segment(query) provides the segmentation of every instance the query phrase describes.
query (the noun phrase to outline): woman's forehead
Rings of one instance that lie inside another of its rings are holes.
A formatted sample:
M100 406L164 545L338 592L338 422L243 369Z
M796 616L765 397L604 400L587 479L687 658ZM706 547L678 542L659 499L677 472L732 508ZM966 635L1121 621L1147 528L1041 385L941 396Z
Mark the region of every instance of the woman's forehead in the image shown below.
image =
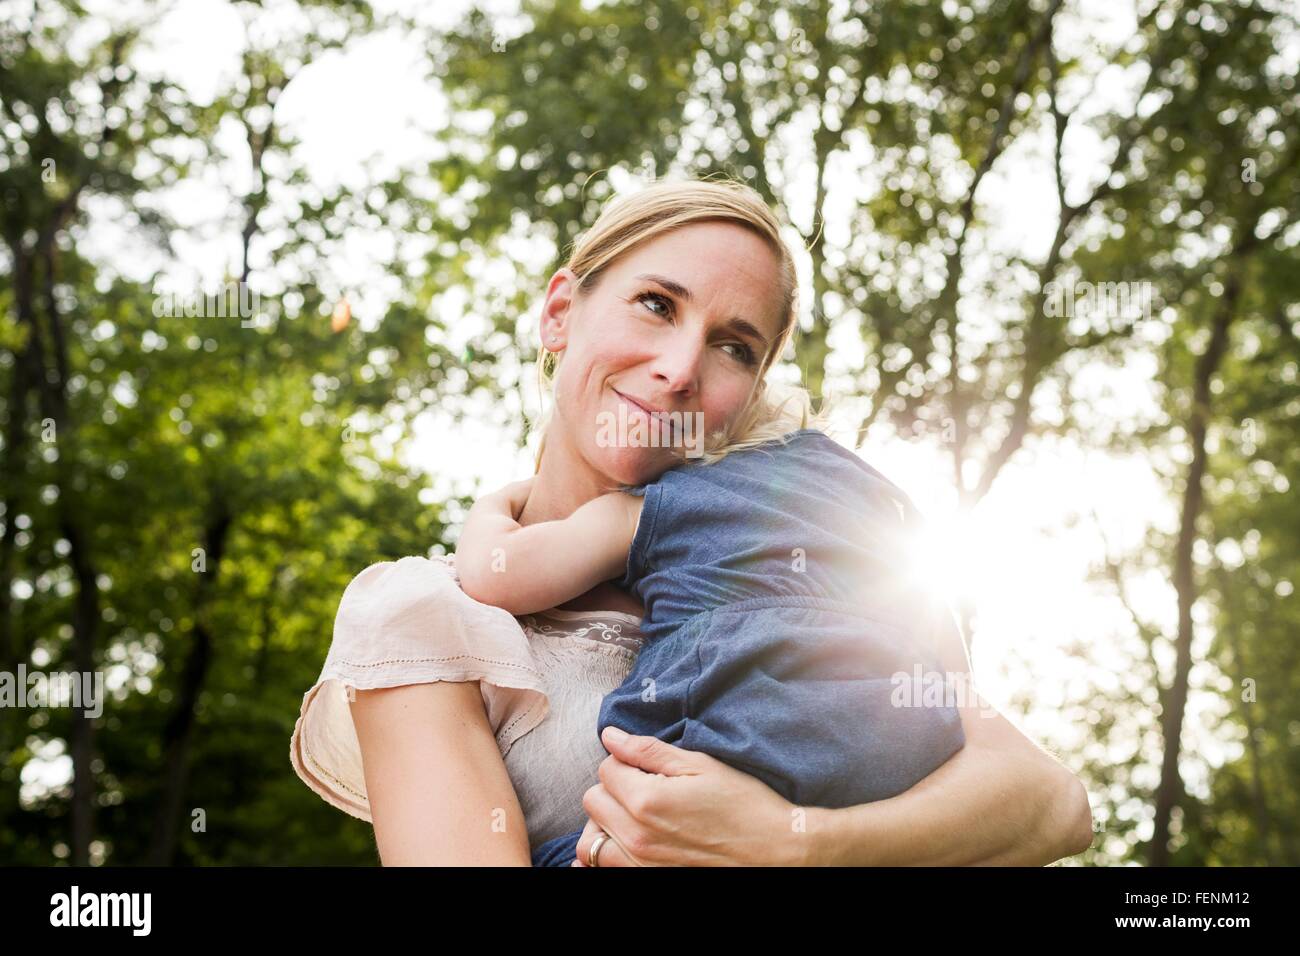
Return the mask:
M616 267L621 281L657 285L688 305L713 311L719 308L741 315L770 334L775 332L773 315L783 303L780 262L764 240L745 229L710 223L699 226L721 225L727 231L697 232L688 235L695 226L683 228L655 239L630 252Z
M737 265L759 276L779 272L779 264L776 254L765 240L751 230L735 223L721 222L699 222L680 227L637 245L622 258L630 267L649 262L671 263L681 270L689 270L701 280L710 273L726 275Z

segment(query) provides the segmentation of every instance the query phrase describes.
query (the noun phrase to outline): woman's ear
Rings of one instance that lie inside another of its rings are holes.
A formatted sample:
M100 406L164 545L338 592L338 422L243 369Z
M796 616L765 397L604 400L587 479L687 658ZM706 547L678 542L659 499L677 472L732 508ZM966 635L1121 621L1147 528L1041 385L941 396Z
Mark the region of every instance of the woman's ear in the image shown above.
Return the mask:
M570 270L565 268L557 271L552 277L548 285L546 298L543 304L540 325L540 330L543 348L554 352L562 351L567 344L568 320L576 289L576 275Z

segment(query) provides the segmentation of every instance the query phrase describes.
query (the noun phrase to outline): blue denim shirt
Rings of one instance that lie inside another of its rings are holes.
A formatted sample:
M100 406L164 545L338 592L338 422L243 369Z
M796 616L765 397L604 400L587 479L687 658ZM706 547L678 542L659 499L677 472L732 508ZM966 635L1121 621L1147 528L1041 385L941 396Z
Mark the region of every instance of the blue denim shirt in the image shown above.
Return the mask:
M643 646L627 679L602 701L597 732L610 725L710 755L761 780L797 806L843 807L884 799L907 790L949 759L965 742L958 712L950 703L919 705L921 695L905 687L918 673L938 674L937 629L956 627L952 615L921 588L905 566L907 539L919 523L919 514L903 492L850 451L819 431L805 428L758 447L731 453L714 465L688 462L631 491L645 499L623 578L616 583L644 602ZM533 865L569 865L579 831L546 842L533 851Z

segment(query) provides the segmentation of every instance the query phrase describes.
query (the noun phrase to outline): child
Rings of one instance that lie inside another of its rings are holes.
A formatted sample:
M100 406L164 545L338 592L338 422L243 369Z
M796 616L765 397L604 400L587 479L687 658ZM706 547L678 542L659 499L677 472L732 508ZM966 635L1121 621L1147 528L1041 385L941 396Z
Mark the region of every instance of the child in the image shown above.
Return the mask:
M609 724L712 756L763 781L794 804L841 807L887 798L909 789L964 746L965 738L955 706L915 705L903 684L917 669L938 672L927 600L901 569L915 510L903 493L863 461L820 431L806 427L773 441L731 453L712 464L687 461L652 482L600 496L561 520L521 526L515 521L530 482L516 483L474 504L456 553L461 586L470 597L520 615L552 608L610 579L643 600L642 648L626 681L602 701L597 734ZM550 841L534 852L534 860L562 866L571 862L580 831Z

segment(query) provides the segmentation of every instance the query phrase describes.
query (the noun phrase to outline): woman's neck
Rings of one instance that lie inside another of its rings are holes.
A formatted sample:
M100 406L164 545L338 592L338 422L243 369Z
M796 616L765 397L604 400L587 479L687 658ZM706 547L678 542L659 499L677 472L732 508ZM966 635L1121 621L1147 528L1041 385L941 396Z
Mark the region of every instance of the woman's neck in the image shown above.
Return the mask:
M616 488L607 479L590 469L571 447L548 436L532 488L518 519L521 525L566 518L584 503ZM644 612L641 601L609 582L602 582L584 594L557 606L561 610L583 611L590 610L626 612L641 617Z
M532 488L518 519L521 525L566 518L583 504L615 488L608 479L592 470L560 436L548 435Z

